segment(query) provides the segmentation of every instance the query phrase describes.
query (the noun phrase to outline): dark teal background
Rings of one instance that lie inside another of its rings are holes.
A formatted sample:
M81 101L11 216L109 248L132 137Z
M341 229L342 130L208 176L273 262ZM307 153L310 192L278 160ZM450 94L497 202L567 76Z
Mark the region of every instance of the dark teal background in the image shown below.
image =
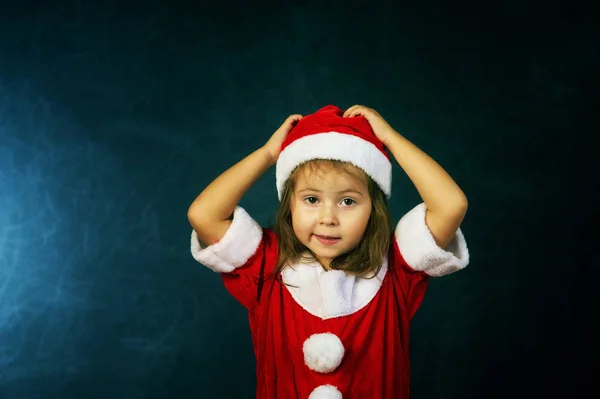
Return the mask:
M597 354L598 208L596 162L597 107L591 104L599 89L596 20L590 2L510 2L411 2L404 5L381 2L251 2L208 5L148 1L139 3L64 1L52 3L2 3L0 10L0 398L254 398L255 370L246 314L222 286L219 276L194 261L189 251L188 205L213 178L263 144L290 113L308 114L329 103L345 109L356 103L377 109L389 123L440 163L466 192L470 207L462 228L472 254L468 269L433 281L412 326L412 398L583 398L582 386L594 383ZM270 223L278 206L273 169L252 188L240 203L263 225ZM391 205L395 221L420 201L416 189L396 164Z

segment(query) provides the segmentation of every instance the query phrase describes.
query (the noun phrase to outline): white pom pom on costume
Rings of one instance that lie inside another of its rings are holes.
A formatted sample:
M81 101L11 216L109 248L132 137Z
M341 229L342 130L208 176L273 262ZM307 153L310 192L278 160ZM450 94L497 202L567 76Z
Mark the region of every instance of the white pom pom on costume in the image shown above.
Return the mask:
M313 390L308 399L342 399L343 397L341 393L337 388L331 385L321 385Z
M306 365L312 370L321 373L328 373L336 369L341 363L345 352L344 347L340 339L335 335L331 333L325 333L321 334L314 334L303 343L304 360Z

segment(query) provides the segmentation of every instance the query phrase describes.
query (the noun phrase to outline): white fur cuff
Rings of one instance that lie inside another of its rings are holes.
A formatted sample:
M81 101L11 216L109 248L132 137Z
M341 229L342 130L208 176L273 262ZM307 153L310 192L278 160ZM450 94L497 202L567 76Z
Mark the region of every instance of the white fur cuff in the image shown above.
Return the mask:
M239 206L235 209L232 222L229 228L219 242L204 248L200 243L196 232L192 229L191 240L191 253L196 260L216 272L221 273L228 273L245 264L248 260L257 250L262 239L262 227L253 219L252 219L244 209Z
M465 268L469 262L469 253L464 235L459 228L446 249L440 248L435 241L425 221L426 207L424 203L420 203L400 219L395 231L395 236L401 253L407 264L415 270L422 271L431 276L443 276Z

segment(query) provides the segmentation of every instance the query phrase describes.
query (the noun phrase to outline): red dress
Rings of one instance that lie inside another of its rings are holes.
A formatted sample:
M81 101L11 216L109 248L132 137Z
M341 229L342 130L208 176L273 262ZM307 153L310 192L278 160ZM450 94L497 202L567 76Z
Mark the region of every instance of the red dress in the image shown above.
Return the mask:
M401 218L394 232L389 251L377 276L371 279L350 276L342 271L325 271L319 263L294 265L283 270L282 277L287 286L272 278L265 281L258 299L257 284L259 276L271 274L277 259L277 240L272 230L260 227L240 206L236 209L231 226L219 242L205 248L201 247L196 234L192 231L191 250L196 260L220 274L227 290L248 310L253 345L256 358L257 399L320 399L409 398L410 373L409 354L409 325L424 296L429 276L445 275L464 268L470 261L465 238L459 228L446 250L437 246L425 223L425 204L421 203Z

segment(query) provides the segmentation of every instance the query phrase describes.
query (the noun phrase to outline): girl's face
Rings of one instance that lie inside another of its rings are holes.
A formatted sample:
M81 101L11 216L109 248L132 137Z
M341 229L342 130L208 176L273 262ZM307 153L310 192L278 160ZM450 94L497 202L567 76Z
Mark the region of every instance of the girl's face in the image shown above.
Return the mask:
M312 171L308 167L298 174L293 195L291 201L291 212L293 229L299 241L313 252L318 260L325 268L329 268L330 262L335 258L351 250L358 245L365 231L370 217L372 206L366 183L347 173L333 168L321 171Z

